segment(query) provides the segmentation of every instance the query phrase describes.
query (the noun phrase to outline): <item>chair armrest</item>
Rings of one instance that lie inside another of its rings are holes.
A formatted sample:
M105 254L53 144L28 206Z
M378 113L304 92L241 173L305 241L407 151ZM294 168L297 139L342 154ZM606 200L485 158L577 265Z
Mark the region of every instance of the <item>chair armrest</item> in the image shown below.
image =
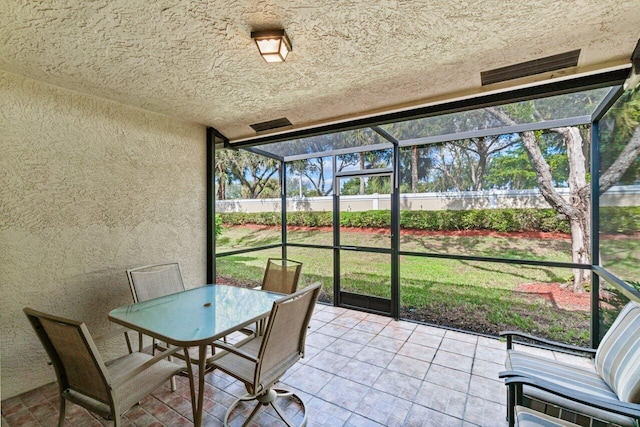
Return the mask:
M258 362L258 360L255 356L251 355L232 345L225 343L221 341L216 341L212 344L216 347L237 355L246 359L253 362Z
M603 398L565 387L536 376L515 371L504 371L499 374L500 378L505 378L505 384L508 386L520 384L530 386L579 403L606 411L629 417L640 418L640 404L629 403L618 400Z
M576 352L586 353L590 355L595 355L596 351L595 349L566 344L546 339L532 335L516 331L504 331L499 333L499 337L506 337L507 343L507 350L513 349L513 337L523 338L537 342L549 347Z
M115 388L121 384L129 380L133 377L141 373L159 361L166 358L183 349L182 347L168 346L170 347L166 350L158 353L150 359L125 374L119 377L110 384L111 388ZM181 365L176 365L179 367Z

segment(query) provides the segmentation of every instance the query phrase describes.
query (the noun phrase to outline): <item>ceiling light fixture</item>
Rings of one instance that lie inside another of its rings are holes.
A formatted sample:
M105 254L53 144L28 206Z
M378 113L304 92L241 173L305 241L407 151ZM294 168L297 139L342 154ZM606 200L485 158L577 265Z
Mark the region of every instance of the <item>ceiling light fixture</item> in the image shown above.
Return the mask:
M251 32L251 36L255 41L260 53L266 62L272 63L275 62L284 62L286 59L288 54L292 49L291 43L284 30L268 30L266 31L257 31Z

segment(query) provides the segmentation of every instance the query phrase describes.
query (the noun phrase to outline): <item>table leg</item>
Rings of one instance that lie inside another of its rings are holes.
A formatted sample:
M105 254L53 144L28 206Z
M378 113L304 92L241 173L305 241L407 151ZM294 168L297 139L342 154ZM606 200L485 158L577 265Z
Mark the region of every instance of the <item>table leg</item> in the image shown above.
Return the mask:
M204 401L205 383L206 355L206 350L207 344L199 345L198 388L197 405L196 412L194 415L194 426L199 427L202 425L203 405Z
M188 347L184 347L185 360L187 367L187 372L189 380L190 392L192 408L193 416L195 421L197 410L196 406L195 393L194 381L193 374L192 365L189 352Z

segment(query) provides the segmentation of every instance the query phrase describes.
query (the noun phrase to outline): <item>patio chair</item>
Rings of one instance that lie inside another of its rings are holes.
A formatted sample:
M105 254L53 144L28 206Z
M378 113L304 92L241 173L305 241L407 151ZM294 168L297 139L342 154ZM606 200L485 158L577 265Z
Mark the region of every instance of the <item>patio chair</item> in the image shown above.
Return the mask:
M526 407L520 406L516 406L515 410L516 424L517 427L582 427L577 424L564 420L549 416Z
M185 290L185 288L178 262L174 262L161 264L149 265L126 270L134 303L140 302L167 295L180 292ZM197 347L187 349L192 363L198 364L199 351ZM206 364L208 371L212 370L210 363L214 354L212 345L208 350ZM152 353L157 349L164 350L168 348L163 344L158 343L153 338L152 345ZM142 333L139 333L139 351L142 351L143 345ZM179 353L175 356L184 360L184 355ZM175 381L172 381L172 390L175 390Z
M47 353L55 370L60 396L59 427L65 425L65 409L67 400L77 404L108 419L112 419L116 427L121 425L121 416L134 405L185 368L166 360L167 356L182 349L175 347L155 356L144 353L134 352L105 364L98 351L96 345L84 323L66 319L47 314L28 308L23 309Z
M281 258L268 258L261 286L255 289L284 294L291 294L297 291L298 284L303 264L297 261ZM262 319L255 324L239 330L246 335L250 335L263 332L266 323L266 319Z
M179 265L176 261L175 263L168 263L144 266L127 270L127 275L134 302L135 303L183 291L185 289Z
M516 405L521 405L524 396L550 405L595 419L622 426L635 427L640 417L640 304L632 301L625 306L603 338L597 350L566 345L515 332L505 332L500 335L507 337L507 354L506 365L507 371L500 373L500 378L506 378L507 390L507 416L511 427L515 424L514 409ZM595 369L591 370L566 363L519 351L513 350L513 337L522 337L542 343L549 347L572 351L580 351L595 357Z
M285 294L292 294L297 290L298 282L302 267L302 263L288 259L276 258L268 258L267 264L263 278L261 289L267 291Z
M216 347L224 350L214 362L215 367L244 383L248 394L236 400L229 408L225 415L224 424L228 425L230 415L241 402L257 400L257 404L243 425L249 425L262 406L271 405L282 420L288 425L293 425L276 401L280 397L291 397L299 402L303 415L301 425L306 425L306 409L303 401L291 392L273 387L279 380L304 354L305 342L308 327L322 283L316 283L274 302L264 335L256 335L250 340L234 346L221 342L216 342Z

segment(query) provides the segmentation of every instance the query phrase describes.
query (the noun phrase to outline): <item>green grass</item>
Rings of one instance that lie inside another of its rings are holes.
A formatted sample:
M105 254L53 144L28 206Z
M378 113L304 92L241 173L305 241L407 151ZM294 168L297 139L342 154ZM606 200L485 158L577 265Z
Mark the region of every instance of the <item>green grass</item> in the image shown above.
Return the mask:
M632 238L614 239L609 236L603 236L600 240L600 256L602 265L606 268L614 273L619 277L628 281L638 281L638 260L640 257L640 240Z
M402 317L489 334L497 334L500 330L515 329L567 343L587 344L589 336L589 313L561 310L545 301L514 292L518 284L533 283L567 282L573 273L568 269L517 265L485 262L402 256L400 262ZM402 235L401 250L407 251L489 256L560 261L570 261L570 246L569 241L494 237L457 237L427 236L421 237ZM341 287L349 291L390 298L390 258L389 254L341 251ZM302 284L323 281L323 301L333 301L333 251L328 249L289 248L287 256L304 263ZM251 283L260 283L266 259L270 256L279 257L279 249L218 258L217 275ZM280 231L269 229L260 230L238 227L226 228L217 243L217 252L272 243L280 238ZM375 247L389 247L389 236L342 231L342 244ZM333 242L331 232L289 232L289 242L329 245Z

